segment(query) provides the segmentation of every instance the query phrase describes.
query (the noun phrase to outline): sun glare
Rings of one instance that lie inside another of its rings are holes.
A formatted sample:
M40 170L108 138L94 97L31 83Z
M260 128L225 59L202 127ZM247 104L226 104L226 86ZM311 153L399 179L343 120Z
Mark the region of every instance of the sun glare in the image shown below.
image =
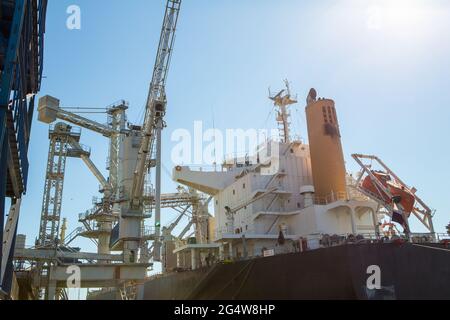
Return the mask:
M367 27L372 30L386 30L390 32L404 32L413 33L419 29L425 28L429 22L427 18L430 8L425 1L403 0L397 0L393 1L377 1L367 9L368 14Z

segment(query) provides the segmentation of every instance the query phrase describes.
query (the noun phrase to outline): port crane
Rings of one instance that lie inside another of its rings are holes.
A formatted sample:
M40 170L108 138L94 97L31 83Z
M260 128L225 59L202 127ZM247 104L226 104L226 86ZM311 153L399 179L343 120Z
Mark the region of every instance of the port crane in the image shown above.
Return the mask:
M101 184L100 191L104 195L100 205L103 216L100 220L101 230L111 229L111 222L114 221L113 213L118 211L120 186L119 185L120 174L119 159L122 139L129 131L126 127L126 116L125 112L128 108L128 103L122 100L105 108L95 108L95 113L106 113L108 117L108 124L104 125L80 115L85 108L76 108L78 112L74 112L66 108L61 108L59 99L49 96L44 96L39 101L39 121L50 124L59 119L100 134L109 139L108 169L110 174L105 178L90 158L90 150L80 144L80 132L64 123L58 123L50 128L49 138L50 142L46 180L41 218L41 226L37 245L44 247L56 245L60 218L66 158L80 158ZM98 249L103 253L109 253L109 237L104 236ZM89 112L93 112L93 108L89 108ZM97 211L95 217L100 218Z
M59 100L48 95L39 100L39 120L50 124L58 119L100 134L109 139L108 177L104 177L90 159L90 151L79 143L80 133L72 130L71 126L60 122L51 128L50 136L56 138L50 145L49 162L39 238L35 250L25 250L19 255L21 260L32 261L39 260L38 266L46 265L53 275L44 293L50 299L58 295L59 290L54 283L55 279L64 275L58 273L62 268L45 249L54 247L58 250L60 241L58 234L64 174L65 157L76 157L81 158L101 184L102 201L92 210L80 215L80 220L86 228L78 231L70 237L69 241L78 235L98 240L98 254L89 254L73 252L57 253L58 257L70 255L89 262L80 266L86 276L84 285L94 285L88 281L96 282L95 286L112 285L98 280L93 261L118 261L110 251L123 251L120 260L123 264L114 266L131 271L128 276L119 280L126 282L144 279L150 256L155 261L161 261L161 208L184 206L188 203L196 203L197 195L166 195L161 198L161 133L165 125L164 119L167 102L165 88L175 37L175 33L181 4L181 0L167 0L165 13L158 50L145 109L145 118L142 126L127 124L125 115L129 105L124 101L103 109L108 115L108 124L105 125L82 116L72 109L79 111L83 108L61 108ZM143 221L150 216L145 213L150 209L155 210L155 230L151 230L151 234L147 234ZM156 167L156 191L151 195L146 187L147 177L151 169ZM150 238L153 242L153 252L148 254L147 242ZM91 220L98 222L95 230L87 227ZM181 219L180 217L171 227L175 227ZM112 271L114 267L112 264L108 271ZM118 222L113 229L114 222Z
M61 108L58 99L48 96L42 98L40 102L39 115L40 120L47 123L51 123L58 119L69 122L100 134L110 139L110 146L109 165L110 175L108 183L101 181L110 196L105 197L108 203L112 205L114 214L119 216L119 222L113 230L114 241L113 249L123 250L124 260L128 263L138 263L138 252L142 245L144 234L142 225L145 218L145 208L148 204L149 197L145 189L146 178L152 168L156 168L155 179L155 195L153 200L155 213L155 227L153 256L155 261L160 261L161 215L161 133L165 125L164 119L167 102L165 88L174 45L176 28L182 0L167 0L165 14L159 44L146 104L144 121L142 126L135 125L126 127L126 120L125 111L129 106L124 102L109 109L108 113L111 119L110 125L104 125L81 116L67 109ZM98 179L101 175L90 162L88 166ZM85 162L89 159L81 157ZM130 161L122 161L125 157Z
M168 0L164 19L154 68L146 105L144 122L142 127L140 148L133 179L132 187L129 193L129 203L123 208L120 221L121 237L127 239L136 235L140 238L135 232L140 230L140 220L142 216L143 202L143 195L145 178L152 167L156 167L155 178L155 231L154 258L157 262L160 256L161 214L161 133L165 125L164 118L166 111L167 100L165 88L175 40L175 34L182 0ZM131 242L125 239L124 248L124 255L125 259L130 256L137 247L139 241L133 240ZM152 156L155 151L157 158L153 161ZM135 230L130 233L126 232L131 229Z

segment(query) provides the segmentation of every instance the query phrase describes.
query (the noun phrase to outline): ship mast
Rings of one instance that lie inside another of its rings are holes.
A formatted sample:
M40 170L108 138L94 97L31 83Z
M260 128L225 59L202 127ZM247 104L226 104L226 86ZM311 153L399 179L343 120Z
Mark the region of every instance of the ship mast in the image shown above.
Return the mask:
M288 109L289 106L298 103L297 99L292 99L291 96L290 86L288 80L284 80L286 88L282 90L276 95L271 94L269 89L269 99L273 101L275 106L278 108L277 118L277 122L279 126L279 133L280 139L282 143L291 143L290 124L291 124L290 119L291 115Z

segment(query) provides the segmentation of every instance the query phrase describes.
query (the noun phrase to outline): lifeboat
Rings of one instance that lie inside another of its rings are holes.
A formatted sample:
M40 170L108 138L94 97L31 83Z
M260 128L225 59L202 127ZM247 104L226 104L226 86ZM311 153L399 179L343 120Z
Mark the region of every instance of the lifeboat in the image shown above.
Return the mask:
M392 204L393 202L401 206L406 214L409 216L414 208L415 200L415 196L409 189L393 180L390 175L384 172L376 171L372 171L372 173L381 184L388 190L390 194L387 194L384 190L380 190L378 186L373 182L370 176L367 176L364 180L362 184L362 189L372 195L376 197L380 200L388 204Z

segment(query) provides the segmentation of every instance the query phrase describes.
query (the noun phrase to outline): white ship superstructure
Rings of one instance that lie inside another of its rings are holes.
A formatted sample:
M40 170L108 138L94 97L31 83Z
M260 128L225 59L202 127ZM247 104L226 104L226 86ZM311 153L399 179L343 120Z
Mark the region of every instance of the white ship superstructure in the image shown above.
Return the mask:
M290 137L285 135L287 126L281 126L280 141L269 141L262 147L279 151L269 156L271 160L264 162L257 157L253 157L256 161L234 159L226 161L221 171L195 171L187 167L178 166L174 169L173 178L176 182L192 187L213 197L215 226L214 241L220 249L221 254L233 258L262 256L267 252L277 253L298 251L299 247L306 245L310 248L318 247L323 235L375 235L378 222L377 212L378 208L377 203L364 196L353 188L354 180L349 176L343 178L347 185L346 190L332 190L325 196L316 194L317 183L314 183L314 162L311 157L310 146L300 141L291 141ZM292 105L292 100L282 96L283 91L273 99L275 103L284 101ZM332 100L309 98L309 104L326 102ZM286 108L282 107L278 119L285 119ZM273 173L267 174L268 168L276 169ZM340 136L330 138L340 140ZM327 149L322 156L327 156Z

